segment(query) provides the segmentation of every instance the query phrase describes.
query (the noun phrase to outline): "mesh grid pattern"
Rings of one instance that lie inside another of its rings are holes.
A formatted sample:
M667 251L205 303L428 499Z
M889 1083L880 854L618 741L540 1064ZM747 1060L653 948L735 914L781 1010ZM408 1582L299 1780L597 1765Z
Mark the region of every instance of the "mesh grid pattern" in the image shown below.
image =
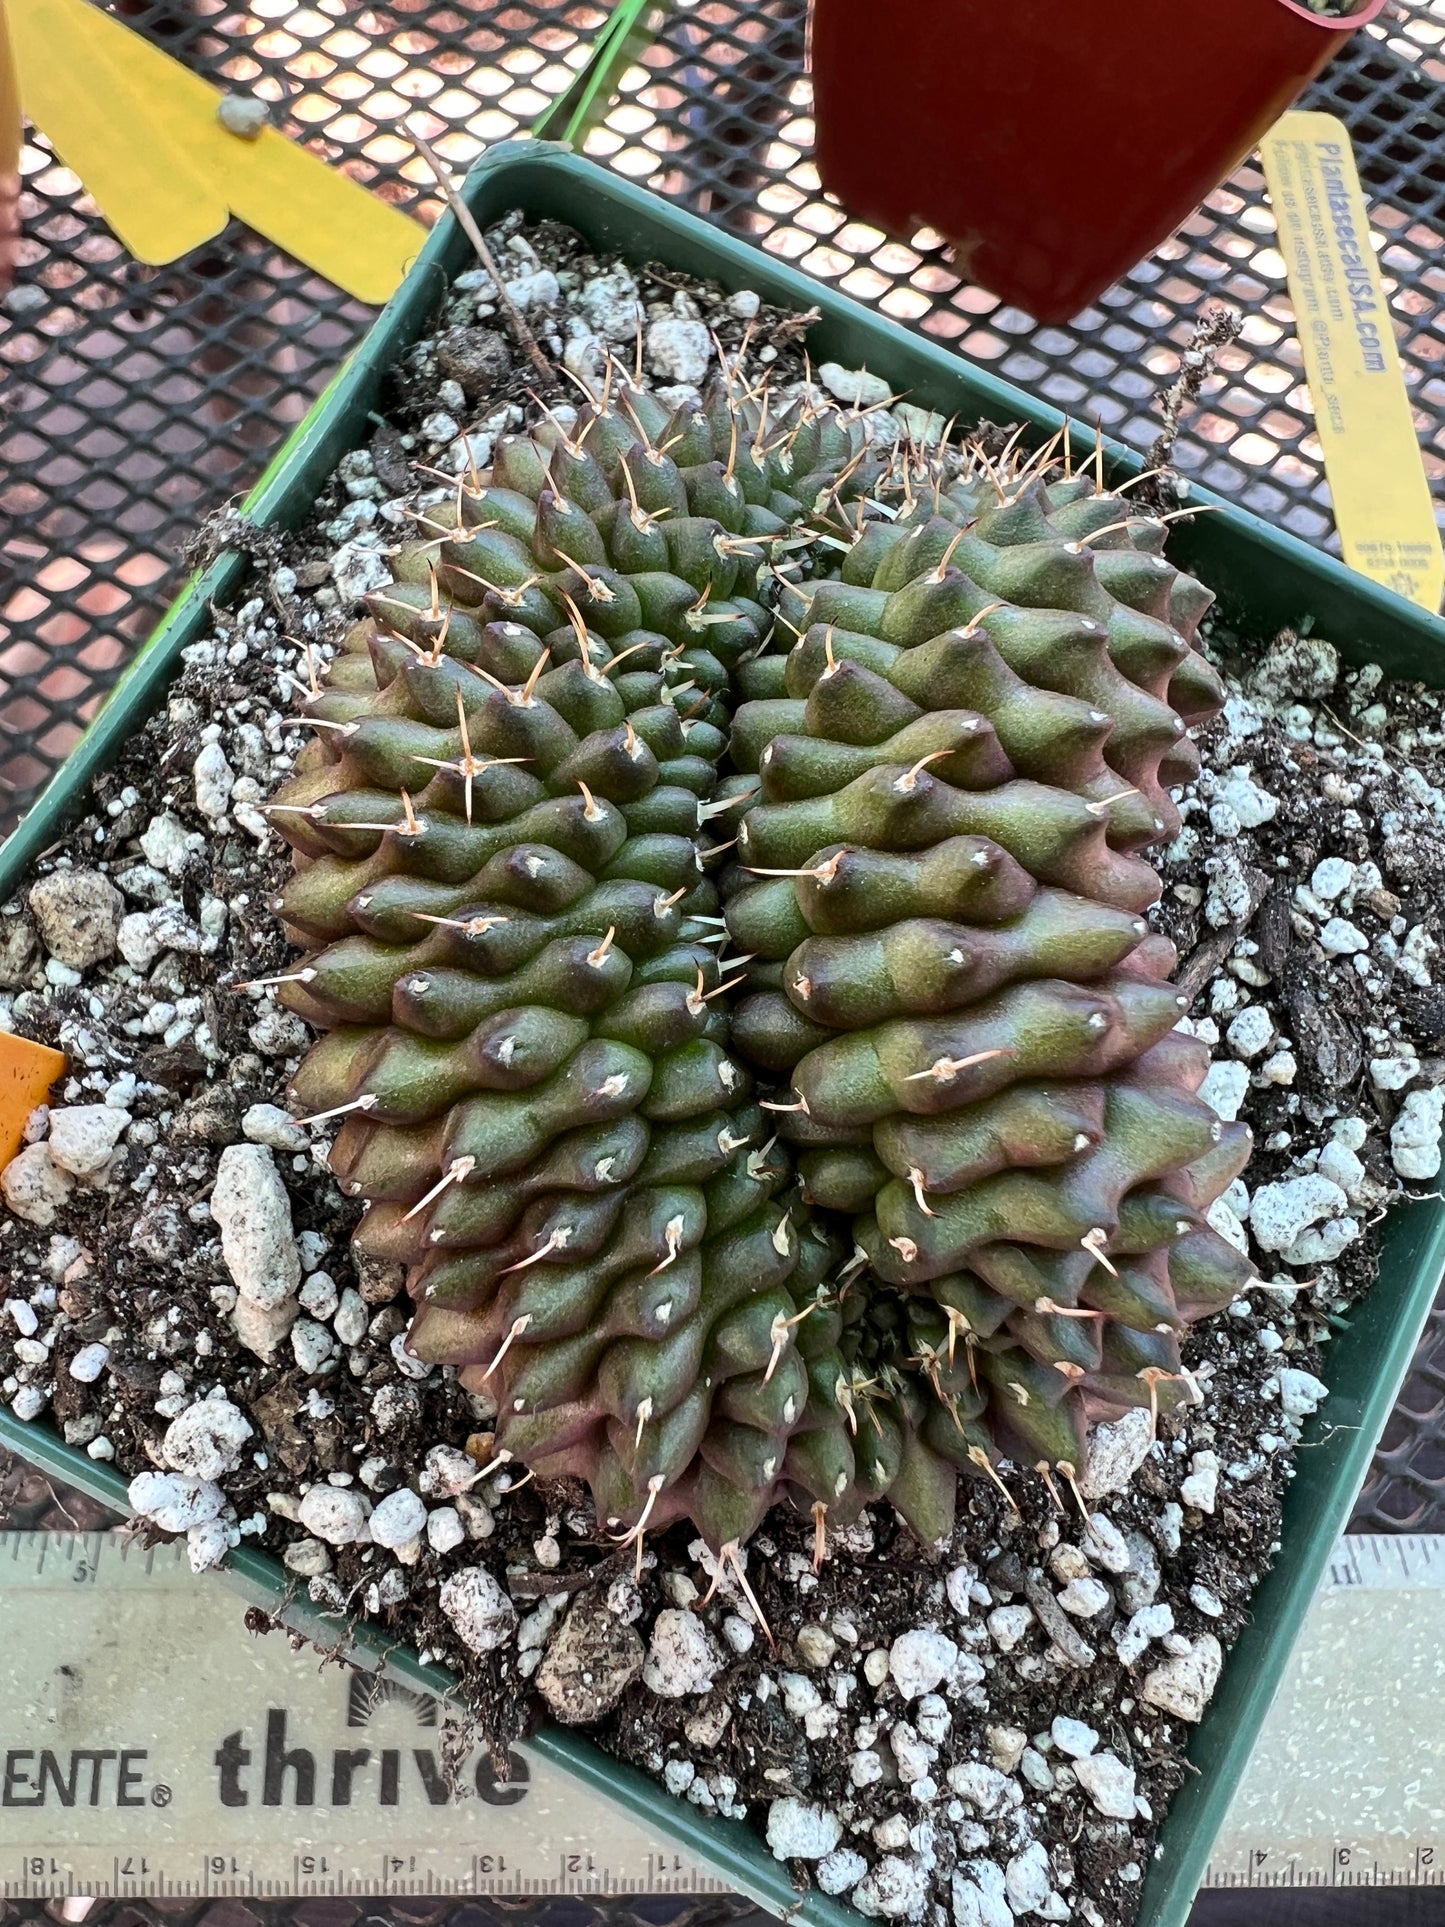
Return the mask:
M13 822L64 755L175 589L183 544L206 512L248 488L372 314L234 222L216 241L164 269L144 268L126 256L68 172L35 136L25 154L24 240L17 288L0 319L0 363L8 377L0 445L0 829ZM1261 172L1249 163L1156 254L1069 326L1043 328L955 274L937 235L892 239L848 217L818 188L803 53L806 0L675 0L670 18L587 143L593 157L1092 422L1141 447L1154 438L1151 398L1172 376L1201 304L1215 296L1241 305L1247 325L1178 445L1179 466L1308 540L1330 545L1334 533ZM384 196L429 222L438 211L434 183L397 124L419 107L442 154L460 171L486 146L520 132L566 87L607 15L606 0L418 0L251 0L116 0L129 23L209 78L272 100L275 118ZM1431 483L1445 480L1445 0L1399 0L1382 22L1353 40L1305 103L1342 114L1354 133ZM1445 1526L1445 1310L1438 1312L1357 1514L1356 1529L1427 1530Z

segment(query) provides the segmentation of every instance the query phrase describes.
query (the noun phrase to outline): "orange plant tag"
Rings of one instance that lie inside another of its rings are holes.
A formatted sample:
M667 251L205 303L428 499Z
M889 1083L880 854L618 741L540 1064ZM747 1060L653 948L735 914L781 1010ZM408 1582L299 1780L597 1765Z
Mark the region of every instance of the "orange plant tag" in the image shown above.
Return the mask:
M9 1164L20 1149L26 1124L33 1111L47 1099L51 1086L68 1068L64 1053L7 1032L0 1031L0 1170Z

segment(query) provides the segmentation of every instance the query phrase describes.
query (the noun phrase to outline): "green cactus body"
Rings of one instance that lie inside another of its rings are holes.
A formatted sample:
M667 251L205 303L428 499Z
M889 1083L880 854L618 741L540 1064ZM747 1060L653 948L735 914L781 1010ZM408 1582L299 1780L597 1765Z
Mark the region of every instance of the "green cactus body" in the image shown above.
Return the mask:
M890 523L867 525L833 580L786 591L782 609L796 635L776 694L742 704L734 724L734 761L758 780L725 884L729 930L754 961L734 1018L734 1041L766 1077L788 1082L776 1101L779 1131L796 1145L804 1197L850 1222L860 1299L897 1294L913 1350L893 1349L891 1407L912 1452L918 1493L942 1493L934 1459L983 1471L997 1451L1076 1472L1090 1420L1138 1404L1167 1408L1184 1389L1177 1338L1201 1305L1216 1309L1248 1277L1248 1265L1206 1226L1203 1214L1248 1155L1248 1133L1220 1123L1195 1095L1208 1055L1175 1030L1184 1002L1167 980L1175 958L1143 918L1159 886L1141 851L1178 825L1169 792L1192 768L1185 727L1218 703L1218 682L1191 642L1208 597L1157 553L1163 528L1116 499L1032 479L1011 493L958 481ZM846 1412L807 1428L792 1452L799 1483L812 1493L845 1453Z
M308 707L318 734L272 809L297 863L277 908L306 955L278 992L324 1033L290 1092L299 1113L340 1118L331 1163L344 1189L368 1202L358 1244L406 1266L416 1310L408 1345L497 1396L496 1453L589 1479L606 1516L627 1526L690 1515L718 1545L747 1532L784 1488L785 1451L808 1402L807 1370L793 1345L800 1209L730 1034L717 941L723 935L703 830L730 735L733 677L765 642L771 541L797 525L772 513L802 442L820 494L865 446L863 424L776 417L765 443L761 407L719 394L670 416L637 390L586 408L574 426L503 441L490 475L433 504ZM926 724L927 749L947 741L971 776L1007 773L997 750L947 721ZM854 774L884 760L862 752Z
M306 707L318 734L272 807L297 861L276 908L304 955L277 994L324 1033L293 1082L298 1113L338 1119L331 1166L366 1208L357 1245L406 1268L415 1310L408 1346L496 1399L495 1456L590 1482L602 1518L631 1536L684 1517L725 1548L786 1496L826 1523L886 1494L925 1538L949 1529L959 1471L994 1476L1000 1450L1073 1472L1092 1417L1178 1397L1180 1332L1238 1291L1248 1267L1203 1221L1247 1147L1196 1101L1203 1053L1179 1034L1172 951L1146 925L1159 884L1142 851L1178 821L1168 793L1193 767L1184 728L1218 702L1218 683L1191 643L1208 596L1161 557L1162 526L1074 479L1018 478L1012 493L938 455L923 489L909 453L872 448L866 419L795 403L779 415L724 382L675 414L634 388L498 446L491 471L431 504ZM837 578L810 581L798 553L814 544ZM772 654L774 607L797 646Z

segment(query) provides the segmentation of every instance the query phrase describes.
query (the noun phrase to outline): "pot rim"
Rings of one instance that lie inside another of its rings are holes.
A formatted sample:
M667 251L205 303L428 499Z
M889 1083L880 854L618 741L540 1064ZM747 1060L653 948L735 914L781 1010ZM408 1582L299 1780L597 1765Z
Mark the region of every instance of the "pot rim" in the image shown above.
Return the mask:
M1367 0L1352 13L1344 16L1323 15L1302 4L1302 0L1276 0L1276 4L1308 24L1325 32L1340 34L1348 34L1372 22L1380 16L1388 0Z

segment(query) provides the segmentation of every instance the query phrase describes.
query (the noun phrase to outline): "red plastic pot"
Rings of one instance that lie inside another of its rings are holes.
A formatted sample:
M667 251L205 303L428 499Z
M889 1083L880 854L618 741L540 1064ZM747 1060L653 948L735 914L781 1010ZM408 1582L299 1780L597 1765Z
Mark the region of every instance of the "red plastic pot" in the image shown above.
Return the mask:
M853 214L897 235L932 226L954 245L964 273L1044 321L1074 315L1167 237L1233 169L1353 32L1379 14L1386 0L1370 0L1346 19L1321 17L1293 0L980 0L812 0L811 43L818 165L823 182Z

